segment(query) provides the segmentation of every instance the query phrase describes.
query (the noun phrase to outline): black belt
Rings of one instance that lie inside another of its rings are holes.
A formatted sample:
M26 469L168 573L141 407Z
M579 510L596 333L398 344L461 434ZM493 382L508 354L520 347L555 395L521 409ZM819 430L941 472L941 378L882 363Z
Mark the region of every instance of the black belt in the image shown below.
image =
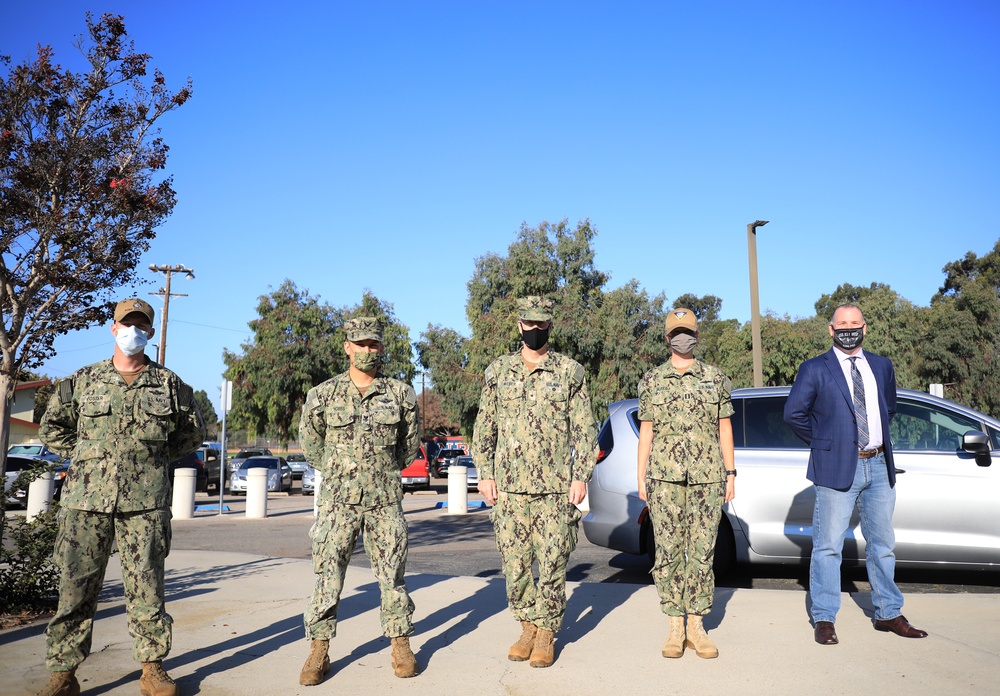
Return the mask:
M884 451L884 446L880 446L874 449L864 450L860 450L857 456L861 459L868 459L876 456Z

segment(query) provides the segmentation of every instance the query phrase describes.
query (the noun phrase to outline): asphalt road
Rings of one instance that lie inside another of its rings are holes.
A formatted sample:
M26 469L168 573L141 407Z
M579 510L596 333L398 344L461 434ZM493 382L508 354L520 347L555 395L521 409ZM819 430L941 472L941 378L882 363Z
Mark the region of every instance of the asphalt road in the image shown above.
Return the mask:
M405 494L403 504L409 527L408 572L452 576L501 577L500 562L487 509L476 509L465 515L449 515L441 505L447 505L446 487L442 484L427 491ZM174 520L172 548L185 550L232 551L277 557L310 558L311 552L308 530L312 523L312 497L299 495L297 481L290 495L272 495L268 503L268 519L249 520L244 517L245 501L242 496L225 496L225 505L230 509L224 513L197 511L193 520ZM589 543L581 529L577 550L571 555L567 576L572 581L611 583L650 584L649 564L645 557L615 552ZM904 593L936 592L951 593L971 592L1000 593L1000 573L977 573L946 571L909 571L898 569L897 580ZM806 590L808 583L807 567L757 566L753 568L742 567L730 575L716 579L720 587ZM869 591L864 569L845 569L842 588L847 592ZM360 539L352 562L368 568L369 564ZM197 494L196 506L218 505L218 495ZM470 491L469 504L481 503L482 497Z

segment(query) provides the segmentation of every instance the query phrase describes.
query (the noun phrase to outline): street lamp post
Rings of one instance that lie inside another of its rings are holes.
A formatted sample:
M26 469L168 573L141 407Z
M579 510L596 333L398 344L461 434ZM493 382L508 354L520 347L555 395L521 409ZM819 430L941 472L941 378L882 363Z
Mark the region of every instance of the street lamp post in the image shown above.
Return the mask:
M171 277L173 273L185 273L188 279L194 279L194 271L181 264L173 266L157 266L151 263L148 270L165 273L166 277L165 288L161 288L159 292L150 294L162 296L164 303L161 321L161 329L157 363L165 365L167 327L169 308L169 300L171 296L187 296L186 294L176 293L171 294Z
M747 225L747 231L749 263L751 311L752 345L753 375L754 387L763 387L761 335L759 301L756 244L756 229L769 223L765 220L757 220Z

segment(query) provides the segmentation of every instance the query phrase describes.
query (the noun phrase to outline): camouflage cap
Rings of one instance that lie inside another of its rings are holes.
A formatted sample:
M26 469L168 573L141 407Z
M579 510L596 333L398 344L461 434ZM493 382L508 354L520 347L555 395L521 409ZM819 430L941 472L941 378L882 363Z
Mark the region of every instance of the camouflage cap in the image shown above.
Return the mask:
M685 308L674 308L667 314L665 323L666 333L669 334L678 329L687 329L691 331L697 332L698 328L696 316L693 311Z
M153 324L155 314L153 309L148 303L141 299L137 298L131 298L119 302L115 307L114 316L114 320L118 322L131 313L136 312L143 314L149 319L150 324Z
M537 296L527 296L517 300L518 317L520 321L551 321L553 317L553 311L555 304L553 300Z
M344 326L347 336L347 340L351 342L357 342L365 340L374 340L382 343L382 325L378 318L372 317L356 317L345 322Z

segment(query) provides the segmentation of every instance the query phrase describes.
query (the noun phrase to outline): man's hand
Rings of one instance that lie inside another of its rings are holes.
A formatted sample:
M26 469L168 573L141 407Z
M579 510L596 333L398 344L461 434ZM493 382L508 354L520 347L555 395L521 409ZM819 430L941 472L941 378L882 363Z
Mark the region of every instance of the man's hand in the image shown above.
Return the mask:
M645 481L641 478L638 482L638 494L639 498L643 501L648 502L646 490L645 485Z
M584 499L587 493L587 488L586 483L579 481L572 481L569 496L569 502L574 505L579 505Z
M726 487L724 501L726 504L735 498L735 476L726 476Z
M497 489L495 480L489 479L491 480L480 480L477 487L478 492L483 495L489 505L492 506L496 505Z

